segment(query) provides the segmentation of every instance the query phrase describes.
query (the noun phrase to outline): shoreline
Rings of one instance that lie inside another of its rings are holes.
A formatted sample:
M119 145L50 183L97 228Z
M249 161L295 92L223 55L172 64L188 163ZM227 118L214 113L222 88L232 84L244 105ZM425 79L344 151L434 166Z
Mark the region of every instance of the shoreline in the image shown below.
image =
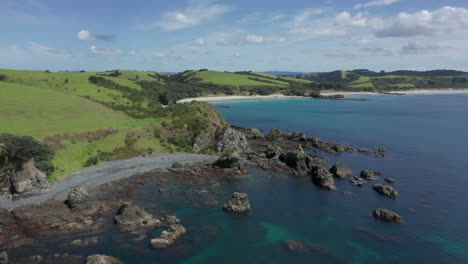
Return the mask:
M239 95L225 96L206 96L190 98L182 99L177 101L177 103L185 103L193 101L212 102L236 101L253 100L279 99L289 99L308 98L304 96L288 96L280 94L271 94L273 95L268 95L262 96L264 95L246 96Z
M0 195L0 208L11 210L25 205L38 204L46 202L50 200L65 200L73 187L80 186L91 189L107 183L128 178L137 174L152 171L158 169L164 170L171 168L172 164L176 162L183 163L191 163L201 161L215 161L217 156L194 154L176 154L172 155L161 155L146 157L138 157L120 160L106 162L85 170L70 174L66 179L52 183L50 187L46 192L12 201L8 195Z
M378 93L380 92L360 92L338 91L326 91L319 93L322 95L328 96L335 95L383 95L385 94L390 95L394 94L397 95L412 95L435 94L447 94L464 93L468 93L468 89L414 89L412 90L407 90L389 91Z
M468 89L419 89L415 90L392 91L382 92L361 92L339 91L324 91L319 94L326 96L341 95L349 96L352 95L385 95L383 94L392 95L392 94L399 95L413 95L436 94L447 94L464 93L468 93ZM246 96L239 95L211 96L205 96L189 98L182 99L177 101L177 103L185 103L193 101L198 101L212 103L230 101L262 100L275 99L290 99L311 98L306 96L290 96L279 94L275 94L262 96L264 95Z

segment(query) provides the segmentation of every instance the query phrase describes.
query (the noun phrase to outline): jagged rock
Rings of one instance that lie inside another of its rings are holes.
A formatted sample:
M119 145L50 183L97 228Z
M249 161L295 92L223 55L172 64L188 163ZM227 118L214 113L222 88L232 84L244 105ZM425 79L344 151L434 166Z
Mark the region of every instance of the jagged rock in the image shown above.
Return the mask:
M70 244L71 246L82 247L86 247L91 245L95 245L99 243L99 238L97 237L90 237L92 238L83 239L79 239L73 240Z
M229 212L245 212L250 210L250 203L248 197L249 196L245 193L234 192L231 199L227 202L224 205L223 209Z
M384 180L389 183L394 183L397 181L395 179L391 178L385 178Z
M355 150L354 148L344 145L325 141L317 137L313 137L308 139L309 146L316 149L321 150L328 153L345 152L354 152Z
M378 208L376 209L375 209L373 213L374 217L387 222L399 222L399 223L403 222L403 218L399 215L387 209Z
M299 175L306 175L310 173L313 168L318 167L322 167L326 166L324 162L323 158L317 156L313 156L303 150L300 145L297 150L291 151L286 154L281 156L280 160L287 165L291 169L294 174Z
M282 131L278 129L272 129L265 137L269 140L273 140L271 141L278 140L287 139L288 137L288 135Z
M312 180L315 184L323 187L329 190L336 190L335 182L333 177L332 175L326 167L318 167L313 169L312 174Z
M174 162L172 166L172 168L181 168L185 165L179 162Z
M216 143L215 150L217 152L222 153L226 151L232 151L234 150L239 152L240 153L250 153L251 151L249 144L244 133L232 128L227 128L220 140Z
M352 177L349 181L354 185L361 187L366 183L368 182L363 179L359 177L353 176L355 177Z
M376 179L374 172L369 170L363 170L362 172L361 170L360 177L361 177L368 180L372 180Z
M251 128L244 132L245 134L247 139L260 139L264 138L264 136L259 129L253 128Z
M198 161L200 162L187 163L183 163L175 162L169 170L173 172L180 173L182 173L196 175L200 173L204 170L209 168L213 166L213 163L204 161Z
M66 203L70 208L74 208L79 204L85 201L89 198L89 195L85 189L79 186L75 187L70 191L70 192L66 201Z
M364 148L359 148L358 150L360 153L368 155L372 154L372 151L368 150L370 149Z
M397 197L399 194L393 187L389 185L379 184L375 184L374 186L373 184L373 189L379 193L386 196L393 198Z
M289 139L295 141L306 141L306 136L304 132L294 132L289 135Z
M12 190L13 194L22 194L31 192L35 192L47 190L49 187L46 174L42 172L35 167L34 159L32 159L22 165L21 171L11 174Z
M124 264L123 262L116 258L109 256L96 254L94 255L88 256L87 260L87 264Z
M168 226L176 224L178 224L180 223L180 219L175 216L172 215L168 215L160 219L160 220L163 224L164 225Z
M281 162L278 158L274 158L270 159L266 158L266 155L262 153L264 155L250 155L247 157L248 161L252 163L252 167L253 166L267 170L283 170L288 168L285 163Z
M280 157L282 154L282 149L277 145L269 145L267 149L265 151L266 158L271 159L276 158L280 158Z
M8 255L6 251L2 251L1 253L0 251L0 264L8 264L9 262Z
M173 224L175 225L170 225L168 229L162 232L160 236L151 240L151 244L153 248L165 248L171 245L178 239L183 236L186 232L186 230L182 225L178 224Z
M352 174L352 170L345 166L339 163L335 163L330 169L330 173L334 174L332 175L339 178L345 178L351 175Z
M140 207L130 204L123 204L120 208L117 213L114 217L114 219L120 229L126 231L145 230L154 228L162 226L162 222L158 219L155 218Z

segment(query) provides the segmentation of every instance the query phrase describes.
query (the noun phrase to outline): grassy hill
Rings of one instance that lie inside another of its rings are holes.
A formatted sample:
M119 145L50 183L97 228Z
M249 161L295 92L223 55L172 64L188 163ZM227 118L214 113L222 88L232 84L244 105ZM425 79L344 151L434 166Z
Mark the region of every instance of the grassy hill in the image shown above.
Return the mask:
M0 133L9 133L17 135L30 135L51 146L56 152L53 162L56 168L54 174L48 177L52 180L58 180L71 173L103 161L137 156L147 151L154 153L170 153L191 151L191 146L197 135L206 127L199 124L210 124L211 111L217 112L210 106L178 106L178 113L184 117L177 116L169 107L163 110L161 95L166 95L170 92L182 96L187 92L197 95L196 89L188 84L170 82L167 75L153 72L120 71L100 72L62 72L52 73L44 71L27 71L0 69ZM199 109L192 113L188 109Z
M468 73L450 70L439 70L423 72L415 71L374 72L367 70L355 70L351 71L337 71L325 73L303 74L298 74L295 77L322 83L330 83L339 84L339 90L367 91L384 91L393 90L420 89L433 89L456 88L468 88Z

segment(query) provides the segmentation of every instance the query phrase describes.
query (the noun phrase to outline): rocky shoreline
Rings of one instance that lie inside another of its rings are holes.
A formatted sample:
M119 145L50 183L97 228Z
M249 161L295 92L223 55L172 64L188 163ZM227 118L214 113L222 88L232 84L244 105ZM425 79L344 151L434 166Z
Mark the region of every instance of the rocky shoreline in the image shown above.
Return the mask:
M0 251L8 255L8 250L37 243L37 235L70 233L71 234L94 234L112 219L114 227L122 232L136 232L135 240L146 239L146 231L165 228L160 236L151 238L149 242L155 250L168 247L183 237L187 230L176 216L170 215L155 217L137 206L132 205L130 197L139 195L137 189L143 186L148 181L156 181L162 196L168 191L164 184L170 180L180 180L187 184L199 185L209 183L215 184L222 177L242 177L248 173L250 168L257 168L274 171L286 171L302 177L309 177L311 183L327 190L337 190L336 182L352 176L353 172L343 164L327 165L324 158L316 155L321 152L330 153L353 152L383 158L388 150L381 148L370 150L329 142L316 137L307 137L303 132L288 133L275 129L264 135L259 130L251 128L228 127L214 145L214 149L220 156L192 155L181 155L176 158L161 157L157 158L137 158L123 162L117 162L98 167L79 173L64 183L57 183L51 186L49 193L41 194L10 202L0 201L6 208L0 209ZM223 204L215 198L201 193L193 193L192 197L203 206L216 206L228 212L244 213L252 209L246 193L234 193L232 199ZM395 213L385 209L379 209L374 212L375 217L384 221L395 222L402 222L402 218ZM359 176L354 176L350 181L356 180L361 187L368 181L375 179L381 172L362 171ZM88 246L99 242L99 237L93 235L84 239L74 239L68 243L73 246ZM373 185L376 192L395 198L398 192L390 186ZM109 179L90 178L91 175L112 173L120 175ZM88 257L87 263L121 263L119 262L95 262L104 257ZM28 263L39 263L30 261L34 258L43 260L44 256L27 256ZM158 177L147 177L145 171L157 173ZM182 163L186 157L192 157L191 162ZM138 162L144 162L138 171ZM160 162L158 166L154 164L156 160Z

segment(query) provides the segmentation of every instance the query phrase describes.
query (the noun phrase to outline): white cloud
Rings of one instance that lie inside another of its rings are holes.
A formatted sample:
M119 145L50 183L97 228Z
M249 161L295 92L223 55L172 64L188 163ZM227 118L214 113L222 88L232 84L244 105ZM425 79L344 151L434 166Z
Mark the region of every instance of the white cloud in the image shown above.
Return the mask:
M194 40L194 44L198 46L204 46L206 43L205 39L201 37L198 38Z
M333 36L337 36L346 35L346 31L333 25L332 19L328 18L318 18L316 17L323 14L328 10L324 9L305 9L300 12L294 17L292 21L286 24L286 27L289 28L289 33L291 34L298 35L304 37L314 37Z
M77 33L77 38L80 40L96 40L96 39L89 31L85 30L82 30Z
M164 13L161 20L154 23L149 27L157 26L161 28L166 31L172 31L192 27L201 24L207 23L214 20L223 14L229 11L229 7L224 5L218 4L207 5L206 1L202 1L198 2L194 1L190 1L188 7L183 10L177 11L170 11Z
M89 48L89 51L94 54L105 55L121 55L125 53L122 50L118 49L114 49L98 48L94 45Z
M79 40L88 41L101 40L110 41L114 39L114 36L108 35L102 35L92 34L90 31L86 30L82 30L77 33L77 37Z
M424 10L413 13L400 13L397 17L392 19L376 32L376 37L402 37L425 36L430 36L438 34L444 34L451 33L455 31L462 31L466 34L468 26L468 9L457 7L447 7L449 6L432 11Z
M354 16L353 16L348 12L342 12L335 17L335 21L338 25L345 26L367 26L369 22L367 18L364 14L360 12Z
M386 6L394 4L399 2L401 0L374 0L376 1L372 1L364 3L360 3L355 5L355 9L366 8L373 7Z
M265 40L263 36L255 35L248 35L245 40L247 43L254 44L262 44L266 41Z

